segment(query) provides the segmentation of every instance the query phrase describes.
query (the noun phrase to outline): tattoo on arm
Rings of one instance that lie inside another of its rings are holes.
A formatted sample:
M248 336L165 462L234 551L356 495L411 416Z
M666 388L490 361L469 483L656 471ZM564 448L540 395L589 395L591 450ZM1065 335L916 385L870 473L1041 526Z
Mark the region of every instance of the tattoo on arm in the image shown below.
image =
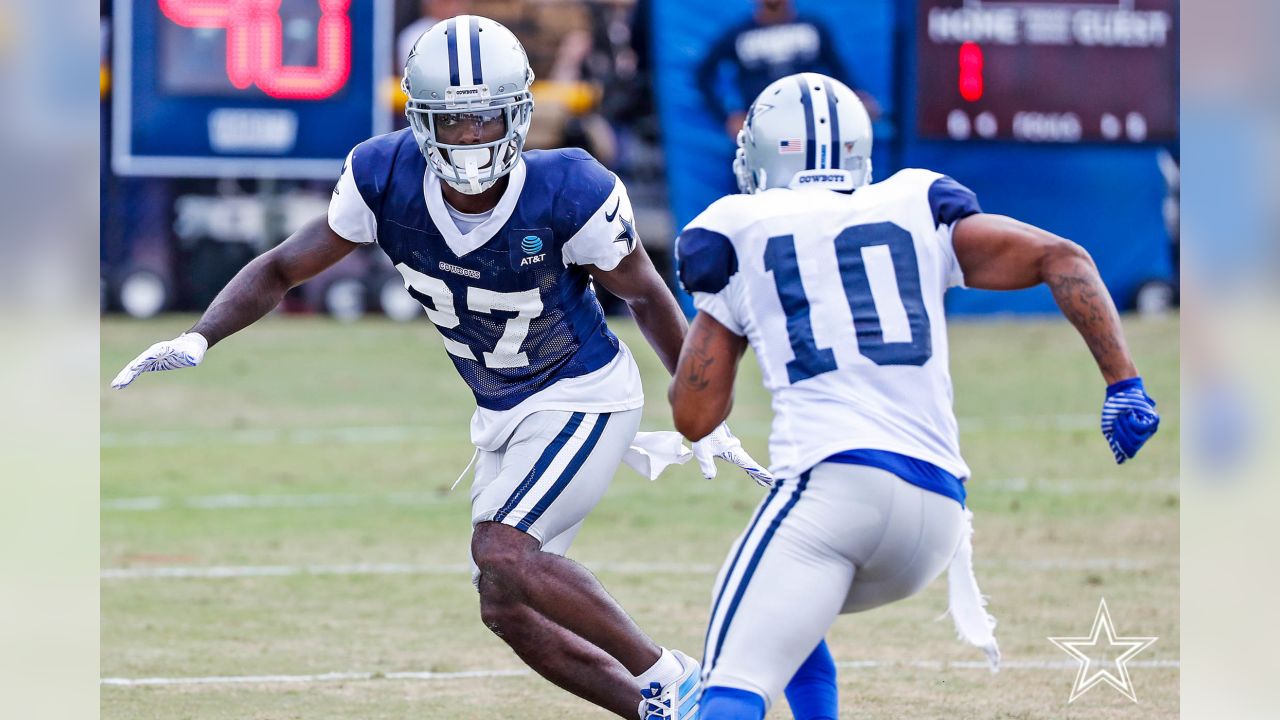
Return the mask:
M1124 339L1118 312L1096 270L1087 259L1076 259L1064 267L1055 268L1046 274L1045 281L1062 311L1084 339L1108 383L1114 382L1137 374Z
M710 336L701 332L696 339L697 344L691 346L687 372L680 379L681 383L694 391L701 391L706 389L710 383L708 372L716 360L709 350Z

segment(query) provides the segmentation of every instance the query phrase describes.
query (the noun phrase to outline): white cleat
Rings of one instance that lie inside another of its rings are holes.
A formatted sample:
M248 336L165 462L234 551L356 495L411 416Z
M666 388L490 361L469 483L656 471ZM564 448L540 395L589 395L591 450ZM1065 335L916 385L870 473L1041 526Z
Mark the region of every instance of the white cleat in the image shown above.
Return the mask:
M651 683L649 688L640 690L643 698L639 707L639 717L643 720L697 720L699 713L699 704L701 692L701 667L697 661L677 650L672 650L684 669L680 677L664 686L657 683Z

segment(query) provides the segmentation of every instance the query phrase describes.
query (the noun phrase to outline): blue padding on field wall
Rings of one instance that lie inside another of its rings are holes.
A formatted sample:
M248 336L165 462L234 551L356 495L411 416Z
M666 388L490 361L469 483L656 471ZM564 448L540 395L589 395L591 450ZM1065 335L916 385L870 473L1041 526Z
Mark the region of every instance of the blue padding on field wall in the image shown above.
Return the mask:
M1166 188L1157 163L1155 148L1051 147L1008 144L967 146L936 142L907 144L905 157L907 164L943 172L975 191L984 212L1012 216L1077 242L1093 255L1104 281L1121 309L1132 307L1134 294L1142 281L1170 278L1173 268L1161 210ZM958 290L948 294L948 312L958 314L1011 312L1056 313L1056 305L1046 287L1014 292Z

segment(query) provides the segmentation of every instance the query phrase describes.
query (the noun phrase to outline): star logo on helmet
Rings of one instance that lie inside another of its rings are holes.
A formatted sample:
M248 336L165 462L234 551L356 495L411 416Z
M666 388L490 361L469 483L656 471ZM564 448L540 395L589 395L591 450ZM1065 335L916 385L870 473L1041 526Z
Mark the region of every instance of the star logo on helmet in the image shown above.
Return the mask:
M757 102L752 105L751 111L748 115L746 125L750 127L755 117L775 108L775 106L765 103Z

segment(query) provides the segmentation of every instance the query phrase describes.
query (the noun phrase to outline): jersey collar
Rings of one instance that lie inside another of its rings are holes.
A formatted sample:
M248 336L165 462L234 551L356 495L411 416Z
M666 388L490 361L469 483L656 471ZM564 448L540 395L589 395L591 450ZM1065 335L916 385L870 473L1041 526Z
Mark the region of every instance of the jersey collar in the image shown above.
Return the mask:
M455 256L462 257L484 245L507 223L521 194L526 175L525 163L522 157L510 173L508 186L489 218L466 234L461 233L446 207L438 177L429 170L424 175L424 192L426 205L432 221Z

